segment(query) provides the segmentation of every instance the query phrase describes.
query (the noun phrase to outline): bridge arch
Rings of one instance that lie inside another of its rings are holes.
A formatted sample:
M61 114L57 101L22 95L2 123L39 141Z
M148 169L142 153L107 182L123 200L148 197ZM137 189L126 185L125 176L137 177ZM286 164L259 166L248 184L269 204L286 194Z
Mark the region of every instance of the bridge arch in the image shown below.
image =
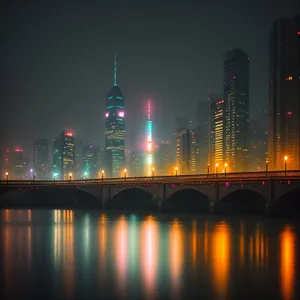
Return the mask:
M170 212L185 212L206 213L210 213L210 205L211 201L209 197L205 194L197 189L192 188L188 187L185 187L176 191L169 196L166 200L162 202L162 207L163 211Z
M6 207L17 207L58 208L90 207L96 207L101 208L99 200L95 196L90 193L83 190L71 187L50 187L52 188L44 187L37 187L35 188L24 188L11 190L6 194L1 197L1 206Z
M118 191L114 194L112 196L109 200L104 203L104 207L108 209L133 210L154 210L158 209L158 201L152 193L145 189L140 187L127 187Z
M280 195L280 196L277 200L274 205L275 207L274 211L275 215L286 216L300 216L300 187L295 187L290 189L286 192Z
M232 214L236 213L249 214L258 214L262 215L265 214L266 205L267 201L266 197L259 191L253 188L240 188L242 189L237 189L229 192L221 198L218 207L218 212L223 213L228 213Z

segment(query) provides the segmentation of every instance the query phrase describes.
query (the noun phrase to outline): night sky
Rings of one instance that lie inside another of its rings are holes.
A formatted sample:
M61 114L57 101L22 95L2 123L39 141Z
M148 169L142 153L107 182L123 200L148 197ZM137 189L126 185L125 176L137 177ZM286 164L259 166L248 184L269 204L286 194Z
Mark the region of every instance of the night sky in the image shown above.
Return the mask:
M152 99L155 106L155 123L158 139L165 139L169 137L174 127L173 112L183 116L190 116L193 120L197 102L207 100L209 91L222 92L223 52L238 46L251 57L250 115L254 115L257 108L267 108L268 86L268 35L273 19L294 16L300 9L300 1L295 0L211 1L117 1L77 1L23 1L3 0L1 6L1 42L0 65L1 83L0 92L1 102L0 147L21 146L28 150L32 147L34 136L53 138L63 129L74 129L79 139L89 142L95 141L104 146L104 125L105 97L113 84L113 56L116 51L118 58L118 83L125 96L125 103L127 111L127 147L132 148L138 134L145 126L141 122L141 116L147 99Z

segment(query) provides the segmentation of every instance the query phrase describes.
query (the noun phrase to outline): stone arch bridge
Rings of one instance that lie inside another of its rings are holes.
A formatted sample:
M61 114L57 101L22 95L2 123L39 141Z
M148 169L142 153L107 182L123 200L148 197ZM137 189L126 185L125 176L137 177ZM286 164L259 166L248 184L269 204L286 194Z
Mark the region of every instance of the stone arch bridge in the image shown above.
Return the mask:
M202 201L208 203L210 212L217 211L218 206L225 203L235 195L239 195L239 202L242 203L245 195L255 195L255 201L261 202L267 212L275 204L288 194L296 190L300 190L300 174L287 176L287 174L278 174L281 176L266 176L266 174L256 174L255 176L233 177L218 176L203 177L191 176L132 178L122 179L74 181L52 182L54 181L42 182L38 181L32 182L1 182L0 190L2 194L12 190L29 190L54 188L69 189L73 189L91 195L96 198L100 206L104 207L111 201L126 193L130 197L131 191L142 191L148 194L152 200L156 203L158 208L164 207L173 200L180 195L182 208L185 204L189 206L189 197L187 191L195 193L197 196L193 198L193 202ZM122 200L127 202L127 199Z

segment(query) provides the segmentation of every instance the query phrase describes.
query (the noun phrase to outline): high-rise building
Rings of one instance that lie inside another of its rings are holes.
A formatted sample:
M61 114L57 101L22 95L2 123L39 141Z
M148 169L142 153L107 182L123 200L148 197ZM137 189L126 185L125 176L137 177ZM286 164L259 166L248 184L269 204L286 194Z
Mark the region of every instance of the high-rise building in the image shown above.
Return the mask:
M156 164L157 174L160 175L168 175L173 174L174 170L174 166L175 162L174 155L173 147L174 147L173 143L172 143L168 141L161 141L156 152Z
M226 52L224 58L224 97L226 113L225 122L225 159L230 171L245 171L248 169L249 149L249 59L248 55L239 49L233 49L233 50Z
M105 172L110 176L115 177L120 177L123 171L122 169L125 163L125 121L124 100L124 96L122 92L119 88L117 82L116 55L114 58L114 84L111 90L107 95L106 100L105 125L105 154L106 168Z
M37 179L47 179L49 174L49 153L48 144L49 144L47 139L40 138L36 138L34 141L34 170L35 174L37 177Z
M285 156L287 159L286 164L288 169L300 169L300 73L300 16L298 15L293 18L281 19L274 22L270 32L269 67L269 118L268 141L268 155L269 169L276 170L284 169L285 165Z
M225 155L225 111L225 102L223 96L219 94L209 93L210 109L210 126L209 151L210 155L209 160L209 164L213 170L217 163L221 169L225 168L225 162L226 164Z
M187 129L186 129L177 133L176 156L176 166L180 175L185 174L195 174L196 170L196 141L194 131Z
M62 132L53 142L53 176L58 179L62 179L66 180L69 179L69 174L74 172L75 166L75 134L72 132Z
M130 155L129 166L129 172L130 176L136 177L145 175L143 166L145 154L141 152L137 151L131 151Z
M196 162L197 160L196 169L197 173L201 173L205 172L207 165L209 157L209 101L203 101L199 102L196 108L196 123L195 136L197 145Z
M23 149L19 148L15 148L12 152L11 159L11 170L12 172L10 176L11 179L21 180L24 179L29 179L31 178L27 178L29 173L28 166L28 161L24 156Z
M104 167L100 165L100 161L101 157L99 146L97 144L93 143L93 144L84 145L82 148L82 158L83 162L82 167L83 174L88 178L97 178L99 171Z

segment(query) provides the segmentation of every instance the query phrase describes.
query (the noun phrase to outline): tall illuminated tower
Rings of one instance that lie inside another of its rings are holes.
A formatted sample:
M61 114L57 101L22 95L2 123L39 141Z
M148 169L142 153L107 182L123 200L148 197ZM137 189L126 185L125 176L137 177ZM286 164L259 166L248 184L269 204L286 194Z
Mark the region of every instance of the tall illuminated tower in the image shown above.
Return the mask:
M106 169L105 171L108 176L117 177L121 176L125 161L125 124L124 117L125 119L124 102L124 96L122 92L119 88L117 82L117 75L116 54L114 60L114 84L110 91L106 97L105 127L105 153Z
M151 176L152 174L154 165L153 164L153 135L151 115L151 104L150 100L148 100L147 107L147 150L147 160L146 164L147 172L147 176Z

